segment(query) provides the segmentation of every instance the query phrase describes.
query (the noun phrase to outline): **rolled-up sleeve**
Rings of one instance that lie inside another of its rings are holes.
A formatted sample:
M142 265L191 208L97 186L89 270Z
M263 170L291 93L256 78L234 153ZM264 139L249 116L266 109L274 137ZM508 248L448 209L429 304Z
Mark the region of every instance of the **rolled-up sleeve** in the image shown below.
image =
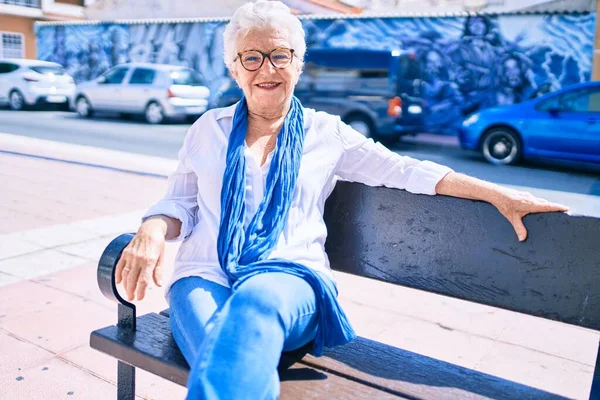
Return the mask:
M189 167L188 162L187 146L185 142L179 152L179 162L177 168L168 178L168 187L166 193L163 198L150 208L143 216L142 221L154 215L163 215L177 219L182 223L179 235L168 241L180 241L188 237L191 233L193 228L196 224L198 205L197 201L198 185L196 173Z
M391 151L379 143L375 143L372 139L368 139L344 123L339 120L338 127L338 132L343 148L343 152L337 166L336 174L344 180L362 183L371 186L384 186L392 188L403 189L413 193L432 195L436 194L435 188L438 182L449 173L454 171L450 168L430 161L422 161L406 156L401 156Z

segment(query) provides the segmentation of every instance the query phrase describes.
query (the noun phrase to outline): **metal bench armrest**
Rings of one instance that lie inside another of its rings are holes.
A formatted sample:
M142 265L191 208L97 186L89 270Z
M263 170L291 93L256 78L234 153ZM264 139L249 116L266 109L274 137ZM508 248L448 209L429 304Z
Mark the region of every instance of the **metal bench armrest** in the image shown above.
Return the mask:
M131 233L122 234L116 238L107 246L99 260L97 274L97 279L100 290L107 298L118 303L118 327L134 331L136 330L136 306L123 298L118 292L115 280L115 272L117 264L124 249L135 236Z

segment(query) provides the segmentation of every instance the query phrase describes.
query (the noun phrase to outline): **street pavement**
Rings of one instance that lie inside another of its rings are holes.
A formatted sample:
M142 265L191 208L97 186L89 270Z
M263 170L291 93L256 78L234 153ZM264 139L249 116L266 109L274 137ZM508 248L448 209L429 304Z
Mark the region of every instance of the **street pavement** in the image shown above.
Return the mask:
M117 234L135 231L144 210L161 196L166 186L165 177L174 165L174 160L13 135L0 135L0 177L2 185L0 200L0 361L0 399L116 399L116 361L89 348L89 335L92 330L116 323L116 306L101 295L96 284L96 263L103 249ZM570 398L583 399L588 397L600 338L599 332L361 278L336 273L342 304L359 335L374 340ZM141 399L176 399L185 397L185 389L139 370L137 395ZM138 315L167 308L161 288L153 288L146 299L138 305ZM170 269L177 245L167 247L166 268Z
M596 170L589 167L568 167L550 163L528 162L512 167L495 166L486 162L480 155L460 149L456 137L421 134L414 137L408 137L391 147L400 154L433 161L451 167L457 171L482 179L504 185L511 185L540 191L536 193L546 197L550 196L554 201L563 202L575 207L582 213L600 216L600 165ZM79 118L76 114L65 112L39 111L15 112L5 109L0 109L0 133L5 133L72 144L91 146L96 148L172 159L176 157L190 123L177 123L151 126L136 118L124 120L109 114L88 120Z

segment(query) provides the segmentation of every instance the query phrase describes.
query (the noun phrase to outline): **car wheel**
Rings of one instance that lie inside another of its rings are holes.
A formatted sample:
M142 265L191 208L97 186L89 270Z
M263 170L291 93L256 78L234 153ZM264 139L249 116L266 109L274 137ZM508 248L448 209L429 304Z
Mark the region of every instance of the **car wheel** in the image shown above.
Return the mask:
M500 127L502 128L494 128L487 132L483 139L481 149L483 155L488 162L498 165L514 165L520 161L522 153L522 143L517 133L509 128Z
M22 94L17 90L13 90L10 94L9 99L9 104L11 109L17 111L23 110L25 107L25 100Z
M88 118L92 117L93 113L93 110L90 103L89 102L86 97L82 96L81 96L77 99L75 108L79 116L84 118Z
M360 133L364 136L368 138L374 138L375 134L375 130L372 121L367 117L363 115L358 114L354 114L349 116L345 118L344 122L355 130Z
M155 102L150 102L146 108L145 113L145 118L148 123L153 124L161 124L164 120L164 111L162 107L159 103Z

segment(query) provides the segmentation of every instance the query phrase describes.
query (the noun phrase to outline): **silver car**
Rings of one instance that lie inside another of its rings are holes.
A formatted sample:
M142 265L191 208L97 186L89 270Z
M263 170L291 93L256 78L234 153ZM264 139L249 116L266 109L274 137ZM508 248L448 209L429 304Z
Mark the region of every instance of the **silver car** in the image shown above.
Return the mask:
M208 88L204 86L200 74L193 69L171 65L144 63L130 63L117 65L99 77L91 81L78 84L72 106L81 117L90 117L97 111L117 112L124 115L143 114L147 122L153 124L158 124L169 118L178 118L190 116L197 116L205 112L208 108L210 92Z
M0 105L6 103L14 110L20 110L28 106L54 104L68 108L69 102L75 92L75 85L72 77L68 75L63 67L56 63L38 60L20 59L0 59Z

